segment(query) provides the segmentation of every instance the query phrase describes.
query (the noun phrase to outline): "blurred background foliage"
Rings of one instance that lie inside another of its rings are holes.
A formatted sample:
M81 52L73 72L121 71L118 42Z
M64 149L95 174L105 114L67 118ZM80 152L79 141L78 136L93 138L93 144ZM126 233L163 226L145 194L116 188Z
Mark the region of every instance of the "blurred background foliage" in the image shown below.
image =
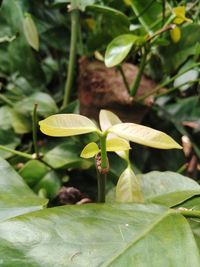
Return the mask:
M77 86L79 72L78 61L83 56L93 60L104 56L107 47L113 39L123 34L135 34L140 37L157 35L152 42L145 41L148 47L148 54L143 73L158 84L163 90L156 90L153 101L141 123L165 132L173 137L180 143L184 143L184 151L160 151L133 144L131 156L136 172L143 173L153 170L165 170L178 171L199 180L199 169L200 147L199 138L200 128L199 79L200 29L200 6L199 1L172 1L159 0L137 1L129 0L119 1L115 0L99 1L92 0L74 1L79 9L80 16L77 28L78 33L76 59L70 102L65 108L61 108L69 63L71 31L71 19L69 9L70 1L62 0L43 0L39 1L5 0L0 3L0 23L1 27L0 38L0 143L1 147L0 156L8 160L35 192L54 200L62 185L75 186L94 200L96 196L95 166L93 160L84 160L79 157L81 150L88 141L95 140L94 135L69 138L48 138L37 131L37 146L43 157L36 160L24 157L12 151L2 149L6 147L32 155L34 152L32 119L35 102L38 106L37 111L38 120L55 113L79 113L79 104ZM170 34L171 29L164 28L174 22L173 9L179 6L185 7L187 17L191 22L183 21L182 25L177 25L180 30L180 37L178 41L174 41ZM119 175L125 167L125 163L115 155L109 155L111 170L108 182L110 188L115 184ZM27 37L27 31L34 30L25 28L25 20L28 14L35 25L39 39L38 52L31 44L31 38ZM123 61L136 65L140 65L143 50L133 48Z

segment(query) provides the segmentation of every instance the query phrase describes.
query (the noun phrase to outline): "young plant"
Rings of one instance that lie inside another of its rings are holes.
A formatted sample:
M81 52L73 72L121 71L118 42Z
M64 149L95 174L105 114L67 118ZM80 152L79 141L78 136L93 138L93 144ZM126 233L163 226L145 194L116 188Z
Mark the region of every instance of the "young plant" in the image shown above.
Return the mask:
M81 154L82 157L87 158L93 157L100 154L100 165L97 161L97 168L99 173L98 184L98 202L105 202L105 185L106 177L109 167L107 156L108 151L120 153L120 155L127 160L128 164L127 168L120 178L117 189L117 200L123 200L125 186L123 182L128 173L132 182L135 176L130 166L131 166L128 158L128 154L126 151L130 149L129 141L155 148L166 149L181 149L182 147L166 134L160 131L144 126L133 123L122 123L120 119L112 112L105 110L101 110L99 117L100 128L91 120L84 116L76 114L61 114L53 115L39 122L40 130L46 135L58 137L71 136L89 133L96 133L99 139L99 145L93 142L86 145ZM142 201L140 192L137 199L138 200ZM131 187L131 195L135 189ZM133 187L137 182L132 183Z

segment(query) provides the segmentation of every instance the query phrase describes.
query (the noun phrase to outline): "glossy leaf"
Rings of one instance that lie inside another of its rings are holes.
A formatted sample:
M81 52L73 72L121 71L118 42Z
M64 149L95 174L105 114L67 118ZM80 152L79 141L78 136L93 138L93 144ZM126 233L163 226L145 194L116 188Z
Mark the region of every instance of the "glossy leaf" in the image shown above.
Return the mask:
M114 138L115 137L108 139L106 142L106 150L111 152L124 151L131 149L131 148L128 141L125 140L121 138L116 138L118 137Z
M90 142L92 143L87 144L82 151L80 155L80 157L85 158L91 158L98 154L100 150L98 146L95 142Z
M41 209L47 204L47 200L37 197L33 192L22 179L7 162L2 159L0 161L0 171L1 175L0 184L0 220L3 220L29 212Z
M121 123L123 124L119 124L112 126L109 130L109 132L113 133L121 137L133 142L144 145L156 148L165 149L170 149L174 148L181 149L182 147L177 143L169 136L161 131L155 130L149 127L144 126L132 123Z
M113 67L121 63L126 57L134 45L139 45L144 41L143 38L132 34L124 34L117 37L113 40L111 42L108 46L106 50L105 57L105 65L108 67Z
M75 114L59 114L57 115L53 115L39 122L40 128L40 129L44 134L52 136L70 136L77 135L94 132L98 132L99 131L95 124L89 119L88 118L81 115Z
M102 109L99 114L99 120L100 126L102 131L105 131L112 126L116 124L122 123L122 122L117 115L112 112L108 110L104 110Z
M7 130L0 129L0 146L4 146L9 148L14 149L20 144L20 140L11 129ZM8 157L12 156L12 153L5 151L0 148L0 157L4 158L8 158Z
M196 195L200 195L200 187L198 183L193 180L189 178L174 172L162 172L155 171L145 174L139 176L141 183L141 187L142 193L146 201L164 205L170 207L177 205Z
M125 203L128 202L133 202L140 203L144 202L144 199L141 193L140 185L140 181L139 180L135 175L133 171L130 167L129 167L125 169L125 171L120 175L116 188L116 201Z
M83 266L90 266L94 267L101 266L123 266L146 267L174 266L178 267L189 266L198 267L200 263L199 251L188 223L186 219L177 213L162 206L155 205L129 204L101 205L89 204L79 206L77 205L54 208L32 213L14 218L10 220L0 223L0 258L4 266L15 267L13 266L28 267Z
M31 47L37 51L39 50L39 37L37 29L35 24L30 14L27 14L23 22L23 27L25 36L27 41Z

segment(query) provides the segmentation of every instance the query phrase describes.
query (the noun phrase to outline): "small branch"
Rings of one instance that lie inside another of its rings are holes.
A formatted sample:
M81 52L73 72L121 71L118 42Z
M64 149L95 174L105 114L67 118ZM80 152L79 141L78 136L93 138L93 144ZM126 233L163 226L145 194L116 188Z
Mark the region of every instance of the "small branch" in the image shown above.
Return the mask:
M192 65L186 69L179 73L174 76L173 77L157 86L149 92L136 99L138 102L142 102L145 99L151 95L155 94L156 93L162 88L172 82L177 78L187 72L191 69L196 67L200 65L200 63L196 63Z
M32 118L32 135L33 141L34 151L36 155L36 159L39 159L39 149L37 143L37 125L38 121L37 116L37 110L38 104L35 104L34 106Z
M150 41L155 37L169 30L171 30L175 28L177 26L174 24L169 24L165 26L156 32L152 35L151 36L147 36L146 41Z
M130 90L130 94L131 96L135 96L137 93L140 83L144 70L145 66L148 53L148 52L147 48L144 48L144 55L143 53L142 58L141 60L139 69L136 77L132 85Z
M107 175L105 174L101 174L97 169L97 177L98 193L98 203L105 203L105 193L106 181Z
M14 105L5 95L1 94L0 95L0 99L9 106L11 107L15 106Z
M121 65L120 65L118 66L117 67L117 68L119 71L122 77L123 81L124 84L129 94L130 94L130 88L127 80L125 74Z
M27 153L22 152L12 149L9 148L4 146L0 145L0 149L4 151L9 152L16 155L29 159L33 159L32 155L31 155Z
M76 6L76 1L72 1L71 4L71 32L70 49L69 62L68 67L66 80L64 94L62 108L65 108L67 105L68 104L71 93L73 80L74 76L75 63L77 47L78 32L79 24L79 11Z

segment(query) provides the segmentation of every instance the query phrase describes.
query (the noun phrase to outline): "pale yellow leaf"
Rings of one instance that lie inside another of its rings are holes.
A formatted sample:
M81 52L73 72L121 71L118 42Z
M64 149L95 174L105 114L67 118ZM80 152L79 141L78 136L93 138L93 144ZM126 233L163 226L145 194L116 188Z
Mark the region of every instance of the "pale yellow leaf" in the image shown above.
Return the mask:
M45 134L51 136L70 136L84 134L94 132L99 132L99 130L97 127L91 120L84 116L76 114L56 114L58 115L53 115L39 122L40 128L41 131Z
M129 167L125 169L125 171L120 175L116 188L116 201L119 202L133 202L142 203L144 202L143 197L141 193L140 186L138 179L135 175L133 171L130 167Z
M151 147L163 149L170 149L174 148L181 149L183 148L169 136L161 131L155 130L149 127L144 126L132 123L121 123L123 124L118 124L113 126L109 128L109 132L113 133L121 137L133 142Z
M118 116L113 113L113 112L106 110L101 110L99 116L99 120L100 126L102 131L105 131L112 126L116 124L122 123L121 122L121 121Z
M80 155L80 157L85 158L91 158L95 156L95 155L99 153L99 150L100 152L98 145L94 142L90 142L92 143L87 144L82 151Z
M124 139L117 137L115 138L111 138L107 140L106 141L106 150L111 152L124 151L131 149L131 146L130 148L129 142Z

